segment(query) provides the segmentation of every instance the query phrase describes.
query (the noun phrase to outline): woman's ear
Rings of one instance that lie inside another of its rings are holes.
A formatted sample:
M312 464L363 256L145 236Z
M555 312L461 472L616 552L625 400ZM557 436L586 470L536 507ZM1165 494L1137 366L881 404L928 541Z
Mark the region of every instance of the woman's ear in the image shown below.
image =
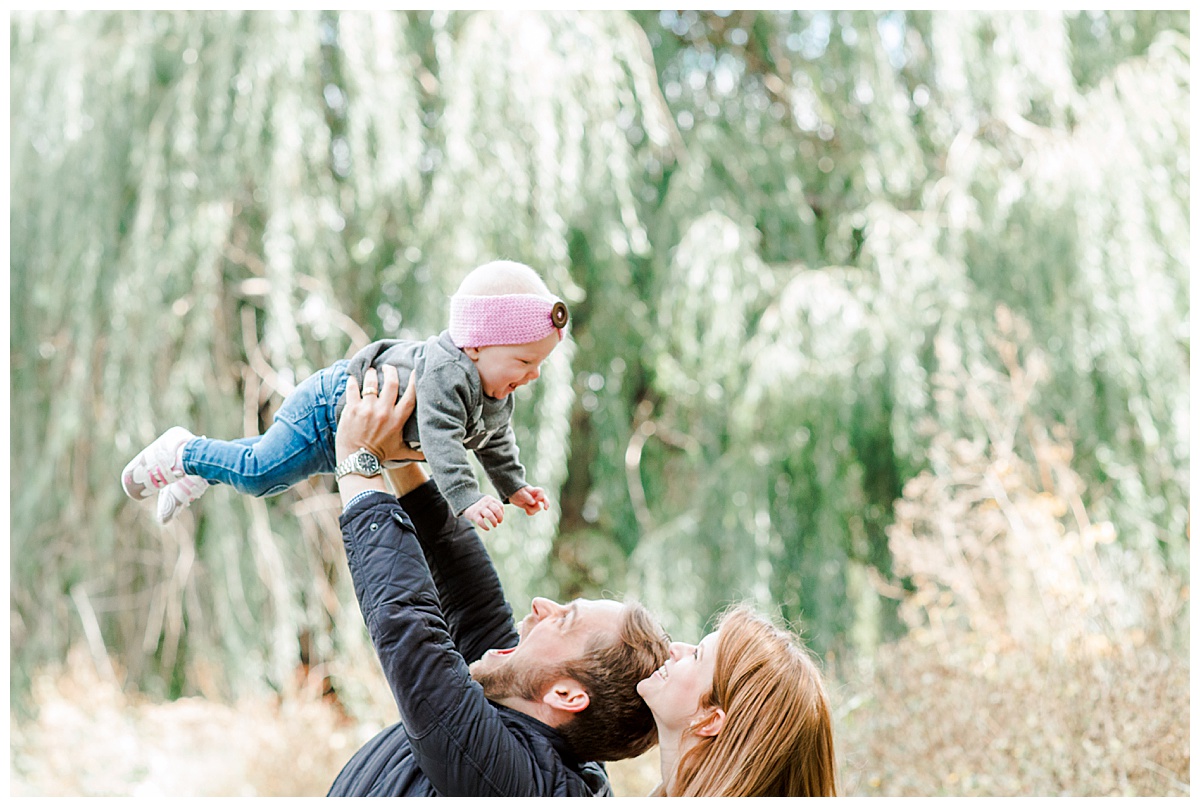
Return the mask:
M711 737L716 736L722 730L726 716L723 710L717 707L711 711L707 717L702 719L695 728L695 733L700 736Z

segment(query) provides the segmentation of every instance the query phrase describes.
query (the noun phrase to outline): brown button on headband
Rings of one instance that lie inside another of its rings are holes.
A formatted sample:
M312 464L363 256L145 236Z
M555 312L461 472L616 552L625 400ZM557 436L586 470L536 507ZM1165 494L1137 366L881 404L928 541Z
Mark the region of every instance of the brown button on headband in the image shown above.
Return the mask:
M550 313L550 319L555 328L561 329L565 327L569 318L568 310L565 304L558 300L553 306Z

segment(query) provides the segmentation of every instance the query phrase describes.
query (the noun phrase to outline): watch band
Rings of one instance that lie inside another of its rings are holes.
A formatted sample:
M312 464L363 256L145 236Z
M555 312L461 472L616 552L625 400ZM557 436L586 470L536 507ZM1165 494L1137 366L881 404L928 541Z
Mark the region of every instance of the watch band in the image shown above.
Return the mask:
M336 478L340 479L346 475L352 473L366 477L378 476L382 471L382 464L379 458L365 448L359 448L344 459L335 469Z

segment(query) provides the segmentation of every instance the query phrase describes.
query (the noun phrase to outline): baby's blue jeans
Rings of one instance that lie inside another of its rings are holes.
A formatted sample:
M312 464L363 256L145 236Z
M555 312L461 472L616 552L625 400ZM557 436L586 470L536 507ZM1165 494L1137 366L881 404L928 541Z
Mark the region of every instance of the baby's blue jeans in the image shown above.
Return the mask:
M201 437L188 441L181 455L185 473L199 476L210 482L230 485L240 492L259 497L272 496L315 474L332 473L336 466L335 442L336 424L335 415L336 405L346 387L348 361L342 360L306 378L284 401L264 435L227 441Z

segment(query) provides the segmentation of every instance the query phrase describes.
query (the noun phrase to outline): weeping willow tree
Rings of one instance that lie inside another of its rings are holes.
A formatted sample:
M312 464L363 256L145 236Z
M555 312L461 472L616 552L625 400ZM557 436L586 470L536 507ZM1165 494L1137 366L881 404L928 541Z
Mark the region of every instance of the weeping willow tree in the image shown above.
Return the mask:
M933 374L996 360L986 346L999 302L1030 324L1030 339L1049 354L1053 380L1027 405L1073 431L1078 471L1095 482L1088 511L1117 523L1120 538L1186 569L1189 69L1186 13L1006 14L820 12L608 13L42 13L14 14L11 35L12 652L15 689L40 665L82 642L122 680L164 694L200 691L223 697L263 683L284 688L295 666L369 658L339 546L333 488L320 478L267 501L215 489L169 530L122 496L116 477L127 458L173 422L216 437L259 433L295 382L375 337L421 337L444 328L447 297L472 265L500 256L532 263L572 306L572 337L518 402L516 432L531 479L557 493L553 510L530 520L517 513L487 539L517 611L532 594L635 594L662 615L672 634L695 638L720 604L746 598L803 623L818 648L845 637L866 648L896 621L873 585L892 576L885 532L904 481L927 469L931 433L967 436L977 421L936 395Z
M938 400L932 380L937 373L997 364L989 343L999 303L1032 326L1028 345L1049 352L1053 384L1025 404L1045 420L1066 426L1077 445L1076 468L1096 483L1089 506L1119 526L1121 540L1187 573L1188 403L1189 42L1187 14L748 12L645 13L662 85L686 144L676 169L663 171L654 231L658 325L644 445L636 454L644 477L654 480L632 569L652 591L689 576L700 584L656 603L686 624L727 599L748 598L802 620L818 647L837 637L866 649L893 626L894 609L877 592L892 588L886 530L904 482L926 467L931 434L975 437L967 402ZM939 357L933 346L944 338L959 349Z
M668 149L670 128L641 31L624 15L237 13L38 13L14 17L12 35L14 96L12 153L13 603L14 682L76 641L119 660L118 676L170 695L209 685L217 695L266 682L283 687L302 657L312 663L362 650L362 628L346 582L331 488L319 479L273 500L253 500L216 489L177 526L160 530L147 509L124 502L115 478L126 458L172 422L220 437L259 433L295 382L375 337L423 337L445 327L448 296L469 268L499 255L535 265L566 298L586 310L583 270L571 263L574 240L602 242L595 272L628 249L648 250L633 196L639 158ZM564 483L576 350L557 350L535 392L520 403L516 429L531 479L553 491ZM492 546L519 610L547 562L557 512L499 533ZM638 120L648 134L639 148L613 121Z

